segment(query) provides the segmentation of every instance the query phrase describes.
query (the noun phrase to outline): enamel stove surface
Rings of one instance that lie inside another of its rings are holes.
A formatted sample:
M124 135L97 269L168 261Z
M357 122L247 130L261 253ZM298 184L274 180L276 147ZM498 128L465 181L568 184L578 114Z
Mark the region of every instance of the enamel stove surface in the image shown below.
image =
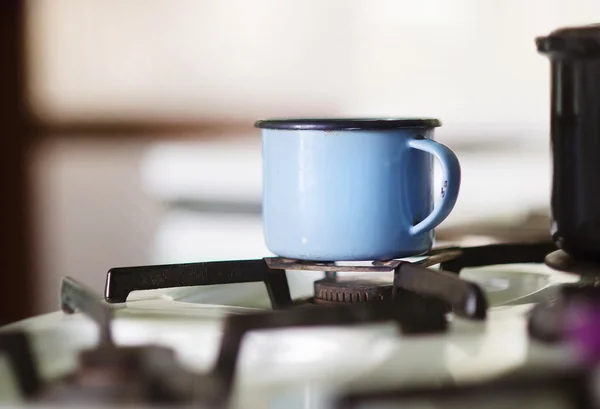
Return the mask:
M565 347L540 343L532 339L527 331L528 313L536 303L551 299L557 284L575 282L579 276L552 270L542 264L514 264L462 270L461 277L477 283L484 289L489 303L486 321L471 321L454 316L446 333L401 335L396 324L386 322L362 325L291 328L251 331L245 336L240 352L230 406L242 408L328 408L337 396L355 388L394 387L416 385L456 384L493 378L520 368L561 368L571 360L571 352ZM177 359L183 367L193 372L207 372L215 362L219 351L225 316L251 314L260 311L256 306L268 304L267 300L257 300L244 308L202 303L202 295L194 295L198 288L188 287L132 293L125 304L113 304L115 316L111 328L115 342L119 347L151 344L167 346L175 350ZM23 329L29 335L42 380L50 380L64 375L75 369L78 352L97 345L99 332L95 323L80 313L69 315L58 312L23 321L5 328L4 331ZM17 385L7 360L0 360L0 400L19 404L20 399ZM239 300L224 298L222 304L239 304Z

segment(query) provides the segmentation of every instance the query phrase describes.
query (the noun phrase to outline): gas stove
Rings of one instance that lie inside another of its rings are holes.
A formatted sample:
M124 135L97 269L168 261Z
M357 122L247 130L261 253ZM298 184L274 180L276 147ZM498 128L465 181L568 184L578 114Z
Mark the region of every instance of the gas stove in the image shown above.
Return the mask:
M434 228L448 215L457 198L460 169L455 154L431 140L432 131L440 121L419 119L260 121L265 143L274 148L263 149L267 182L265 215L275 216L264 227L283 246L273 253L306 259L272 258L113 268L107 272L104 295L66 276L62 282L59 312L29 319L0 329L0 401L21 406L38 405L240 408L322 408L425 407L600 408L600 244L597 188L599 177L597 92L578 92L599 82L600 26L560 30L536 41L538 51L548 54L552 62L552 136L553 148L552 237L518 226L493 231L500 241L474 247L455 241L415 257L400 258L432 249ZM424 218L419 197L428 197L430 165L422 161L407 162L402 206L382 204L380 197L398 193L396 175L388 172L399 157L383 154L403 151L406 146L434 154L442 163L444 178L437 209ZM258 285L265 286L265 299L254 305L224 295L217 305L202 287ZM280 131L308 131L320 134L321 154L287 145L291 139L277 136ZM296 178L296 165L289 157L315 157L305 169L319 169ZM349 184L374 169L381 171L361 186L378 188L365 194ZM306 222L315 225L332 221L308 247L296 248L310 242ZM349 197L362 201L340 216L334 203ZM313 287L312 295L297 297L290 283L300 284L304 280ZM304 180L299 197L281 175ZM385 133L373 143L374 131L388 128L394 126L393 146ZM344 144L330 137L333 132L357 132ZM383 144L364 162L364 147L378 141ZM402 220L404 225L391 236L386 224ZM378 259L370 262L324 262L331 257L343 260ZM304 189L316 180L327 180L325 188ZM344 230L348 221L361 221L358 231ZM462 235L482 234L475 226L468 226ZM341 168L340 179L330 179L330 170ZM332 162L330 154L354 146ZM337 192L328 188L340 185L353 188ZM368 219L385 207L384 217Z
M378 407L382 403L430 402L436 407L453 407L485 397L481 407L494 402L499 407L531 407L529 403L564 403L563 407L583 407L594 399L588 385L595 380L594 366L580 364L582 351L594 352L599 343L572 336L563 324L578 300L596 300L595 274L581 275L550 268L556 249L550 241L515 244L502 243L472 247L440 247L421 257L368 263L316 263L278 258L116 268L108 271L104 296L67 277L62 281L61 311L14 324L1 330L0 400L23 404L85 404L106 405L231 407L236 408L327 408ZM206 304L199 295L190 302L189 294L202 286L263 282L271 308ZM322 277L314 282L314 296L292 299L287 277L308 270L322 272Z

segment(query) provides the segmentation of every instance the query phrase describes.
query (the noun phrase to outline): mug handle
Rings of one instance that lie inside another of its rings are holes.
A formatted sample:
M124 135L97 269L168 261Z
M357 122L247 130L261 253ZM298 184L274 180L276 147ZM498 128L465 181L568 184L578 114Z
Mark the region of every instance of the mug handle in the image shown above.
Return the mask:
M426 218L414 226L410 227L409 232L412 236L418 235L426 231L431 230L441 223L451 212L457 200L461 181L461 171L460 164L456 155L451 149L442 144L430 139L411 139L408 143L410 147L419 150L432 154L441 164L444 179L443 180L441 192L441 200Z

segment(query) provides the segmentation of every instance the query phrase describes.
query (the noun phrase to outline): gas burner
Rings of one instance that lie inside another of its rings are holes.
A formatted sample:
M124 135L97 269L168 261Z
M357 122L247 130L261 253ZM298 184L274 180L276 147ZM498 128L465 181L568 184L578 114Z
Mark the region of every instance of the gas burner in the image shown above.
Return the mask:
M382 276L368 275L366 276L360 276L329 278L315 281L314 286L314 303L319 304L344 303L367 303L391 301L392 297L393 281L393 277L389 276Z
M265 284L273 309L288 309L297 304L291 297L285 270L308 270L325 272L327 279L334 279L337 272L361 272L371 274L393 271L392 299L398 301L399 298L414 299L410 294L419 296L421 300L450 306L454 314L469 319L480 320L486 317L487 301L484 293L478 285L460 278L459 273L464 268L513 263L541 263L546 255L557 248L551 241L542 243L501 244L473 247L451 247L434 249L413 262L402 260L375 261L368 264L340 265L334 262L315 262L282 258L267 258L261 259L113 268L108 271L105 292L106 301L110 303L123 303L132 291L147 290L178 287L257 282ZM358 293L345 291L342 300L360 300ZM318 290L314 302L333 300L333 296L319 297ZM373 289L367 295L381 296L378 289ZM334 288L328 282L323 289ZM430 268L437 265L441 267L437 270ZM338 301L337 289L335 297Z
M567 272L588 277L600 277L600 263L596 263L588 261L584 261L578 260L572 257L563 250L557 250L545 256L545 264L556 270Z

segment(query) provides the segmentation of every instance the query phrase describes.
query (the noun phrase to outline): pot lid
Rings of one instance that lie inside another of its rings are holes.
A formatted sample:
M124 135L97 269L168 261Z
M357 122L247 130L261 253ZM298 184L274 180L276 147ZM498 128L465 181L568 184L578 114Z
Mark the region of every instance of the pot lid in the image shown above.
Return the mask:
M568 27L555 30L545 37L539 37L535 39L538 52L567 57L600 57L600 24L593 24L584 26L572 27Z

